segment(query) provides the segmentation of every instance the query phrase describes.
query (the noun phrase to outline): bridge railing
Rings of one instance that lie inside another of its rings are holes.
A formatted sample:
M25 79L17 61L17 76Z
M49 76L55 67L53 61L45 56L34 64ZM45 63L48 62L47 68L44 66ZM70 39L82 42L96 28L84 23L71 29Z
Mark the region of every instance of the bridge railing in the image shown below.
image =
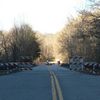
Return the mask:
M34 63L30 62L10 62L6 63L0 63L0 74L7 74L20 71L27 70L32 70L32 66L33 67L36 65Z

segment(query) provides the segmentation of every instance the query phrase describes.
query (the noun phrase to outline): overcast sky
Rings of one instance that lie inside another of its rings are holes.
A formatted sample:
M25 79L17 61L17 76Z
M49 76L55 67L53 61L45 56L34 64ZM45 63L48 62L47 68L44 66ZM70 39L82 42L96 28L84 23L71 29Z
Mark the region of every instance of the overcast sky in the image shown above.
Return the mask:
M67 17L74 16L76 16L78 10L81 9L85 8L86 0L0 0L0 29L7 30L8 30L15 24L13 23L19 24L24 22L30 24L32 26L33 30L39 31L45 33L54 33L62 29L67 21Z

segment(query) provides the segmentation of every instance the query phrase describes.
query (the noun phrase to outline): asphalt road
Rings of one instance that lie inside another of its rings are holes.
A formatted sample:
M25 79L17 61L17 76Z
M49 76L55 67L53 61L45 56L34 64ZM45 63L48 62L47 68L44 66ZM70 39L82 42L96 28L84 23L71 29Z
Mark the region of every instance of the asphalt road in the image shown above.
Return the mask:
M20 72L8 75L2 76L0 76L0 100L100 100L100 76L87 75L82 73L71 71L67 69L59 67L58 65L46 66L48 65L41 65L39 66L32 69L34 70L23 71L25 72Z

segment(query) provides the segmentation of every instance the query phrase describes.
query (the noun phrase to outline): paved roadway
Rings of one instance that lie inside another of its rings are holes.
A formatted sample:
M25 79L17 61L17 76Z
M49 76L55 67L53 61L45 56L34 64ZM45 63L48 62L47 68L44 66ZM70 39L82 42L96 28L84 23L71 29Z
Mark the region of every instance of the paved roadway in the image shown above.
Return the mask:
M0 76L0 100L100 100L100 76L96 76L83 74L78 72L71 71L64 68L59 67L56 65L49 66L45 65L41 65L39 66L32 69L34 70L30 71L26 71L13 74L5 76Z

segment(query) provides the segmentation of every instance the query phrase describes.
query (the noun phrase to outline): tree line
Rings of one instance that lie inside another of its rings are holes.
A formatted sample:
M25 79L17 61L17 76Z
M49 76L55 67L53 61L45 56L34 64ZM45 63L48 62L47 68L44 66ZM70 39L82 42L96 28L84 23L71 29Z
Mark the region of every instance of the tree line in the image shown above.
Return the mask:
M62 58L63 60L68 62L71 57L76 55L84 57L85 60L88 61L92 61L99 62L100 64L100 52L99 54L100 50L100 1L96 2L92 5L92 6L90 10L84 10L80 11L78 17L76 18L69 19L68 25L67 23L64 28L60 33L59 31L59 35L58 40L60 46L59 53L63 54L62 55Z
M39 58L40 52L40 47L39 47L40 45L38 41L37 42L36 32L32 30L32 29L29 25L25 24L23 24L19 26L15 25L14 26L9 32L6 32L0 31L0 61L3 62L7 62L14 61L12 62L18 61L25 60L25 57L31 60L35 60L38 56Z
M80 56L85 57L83 58L87 61L93 61L100 62L100 53L99 55L100 47L100 1L96 0L88 0L94 3L93 4L90 8L90 10L84 10L80 11L78 16L75 18L71 18L65 26L61 31L56 33L55 35L53 34L44 35L33 30L32 29L29 24L23 24L19 26L15 25L13 27L9 32L0 31L0 61L2 62L17 61L21 61L23 57L25 58L30 57L32 61L36 60L37 59L39 61L44 61L48 59L53 60L57 58L59 59L59 58L63 61L68 62L70 58L77 55Z

